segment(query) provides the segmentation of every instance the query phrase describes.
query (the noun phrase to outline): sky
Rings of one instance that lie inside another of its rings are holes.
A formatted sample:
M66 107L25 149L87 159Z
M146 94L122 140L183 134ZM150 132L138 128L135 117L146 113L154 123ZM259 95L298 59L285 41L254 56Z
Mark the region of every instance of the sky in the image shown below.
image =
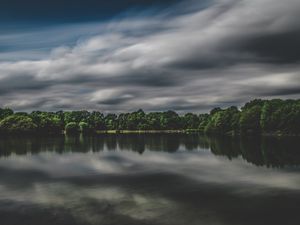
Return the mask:
M206 112L215 107L241 106L247 101L257 98L270 99L274 98L295 99L300 97L300 0L294 0L157 0L37 0L0 0L0 107L9 107L17 111L45 110L49 111L66 110L98 110L104 112L128 112L141 108L147 111L175 110L180 113L189 112Z

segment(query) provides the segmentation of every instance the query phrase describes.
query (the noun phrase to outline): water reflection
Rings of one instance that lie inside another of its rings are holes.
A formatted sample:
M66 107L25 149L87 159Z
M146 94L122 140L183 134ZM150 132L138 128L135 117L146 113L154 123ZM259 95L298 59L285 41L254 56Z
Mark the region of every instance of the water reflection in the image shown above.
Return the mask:
M252 138L211 137L196 135L167 135L169 134L161 135L152 134L144 135L139 135L130 134L126 135L111 135L89 136L85 137L81 136L39 137L22 137L0 138L0 157L9 156L13 154L21 155L26 154L36 154L42 152L53 152L62 154L68 152L98 152L106 150L114 151L117 150L133 151L142 154L147 150L150 151L175 152L183 149L188 151L199 150L210 150L212 154L225 156L230 159L241 157L248 162L258 166L274 167L295 166L300 165L300 154L299 149L300 143L300 139L295 137L276 138L272 137Z
M212 138L195 135L102 135L95 137L64 137L6 138L0 140L0 212L1 224L10 225L28 224L33 225L101 225L180 225L184 224L197 225L270 225L300 225L299 205L300 201L300 182L299 157L297 151L298 139L275 139L271 138L255 139Z

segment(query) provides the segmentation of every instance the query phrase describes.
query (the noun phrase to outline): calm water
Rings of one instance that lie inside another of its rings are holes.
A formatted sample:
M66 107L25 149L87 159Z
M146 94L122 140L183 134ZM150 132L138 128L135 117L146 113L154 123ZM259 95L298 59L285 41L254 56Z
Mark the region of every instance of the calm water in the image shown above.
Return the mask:
M300 140L293 138L277 140L272 138L260 139L247 139L211 138L195 135L126 135L121 136L105 135L97 137L0 138L0 225L109 225L145 225L275 225L300 225Z

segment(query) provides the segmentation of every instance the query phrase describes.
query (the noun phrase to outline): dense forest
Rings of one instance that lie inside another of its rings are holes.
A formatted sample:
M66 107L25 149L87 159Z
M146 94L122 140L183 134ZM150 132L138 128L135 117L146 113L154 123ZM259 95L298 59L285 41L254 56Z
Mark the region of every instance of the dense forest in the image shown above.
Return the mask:
M83 134L104 132L113 130L117 132L126 131L167 131L190 132L200 132L209 134L230 135L241 135L245 134L250 135L264 134L271 135L300 135L300 100L283 100L279 99L267 100L256 99L247 103L240 109L234 106L225 109L217 108L212 109L209 113L201 114L188 113L180 115L173 111L157 112L146 113L141 109L132 113L110 114L106 114L96 111L92 112L86 111L66 111L50 112L34 111L30 113L22 112L18 112L14 113L13 110L6 108L0 108L0 132L2 135L7 134L62 134L64 131L69 134L84 133Z

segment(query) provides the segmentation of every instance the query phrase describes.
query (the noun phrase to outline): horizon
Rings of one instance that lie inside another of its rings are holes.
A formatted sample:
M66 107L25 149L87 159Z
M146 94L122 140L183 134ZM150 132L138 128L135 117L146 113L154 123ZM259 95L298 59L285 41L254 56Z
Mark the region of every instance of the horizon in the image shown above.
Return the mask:
M299 99L282 99L276 98L278 99L253 99L243 103L243 104L239 106L233 105L229 105L225 107L219 107L217 106L208 110L209 111L201 112L188 111L182 112L171 109L167 109L158 111L145 110L141 108L128 111L107 112L106 111L98 110L90 110L86 109L70 110L72 109L62 110L62 109L55 111L38 110L26 111L17 111L11 108L5 107L1 107L0 105L0 110L3 109L8 109L13 111L13 113L25 113L30 114L34 112L44 112L48 113L67 112L81 112L86 111L90 113L94 112L98 112L104 114L102 115L114 114L118 116L121 114L130 114L135 112L142 111L146 114L153 113L162 113L170 111L177 113L179 116L183 116L186 114L194 114L200 116L198 115L210 114L212 110L217 109L224 110L228 109L232 107L236 107L238 111L242 111L242 108L247 104L251 102L254 102L258 100L267 101L272 102L270 101L278 100L283 102L290 101L300 101L300 97Z
M13 0L2 4L0 11L0 106L10 108L17 112L44 111L72 111L79 110L98 111L109 113L132 112L142 108L145 112L157 112L172 110L180 114L191 112L199 114L207 112L216 107L226 108L232 106L240 107L252 99L300 99L300 56L297 51L300 47L300 25L298 18L300 11L300 1L258 0L249 1L237 0L190 0L186 1L180 0L114 0L110 1L82 0L73 1L63 0L43 1L29 0L23 3Z

